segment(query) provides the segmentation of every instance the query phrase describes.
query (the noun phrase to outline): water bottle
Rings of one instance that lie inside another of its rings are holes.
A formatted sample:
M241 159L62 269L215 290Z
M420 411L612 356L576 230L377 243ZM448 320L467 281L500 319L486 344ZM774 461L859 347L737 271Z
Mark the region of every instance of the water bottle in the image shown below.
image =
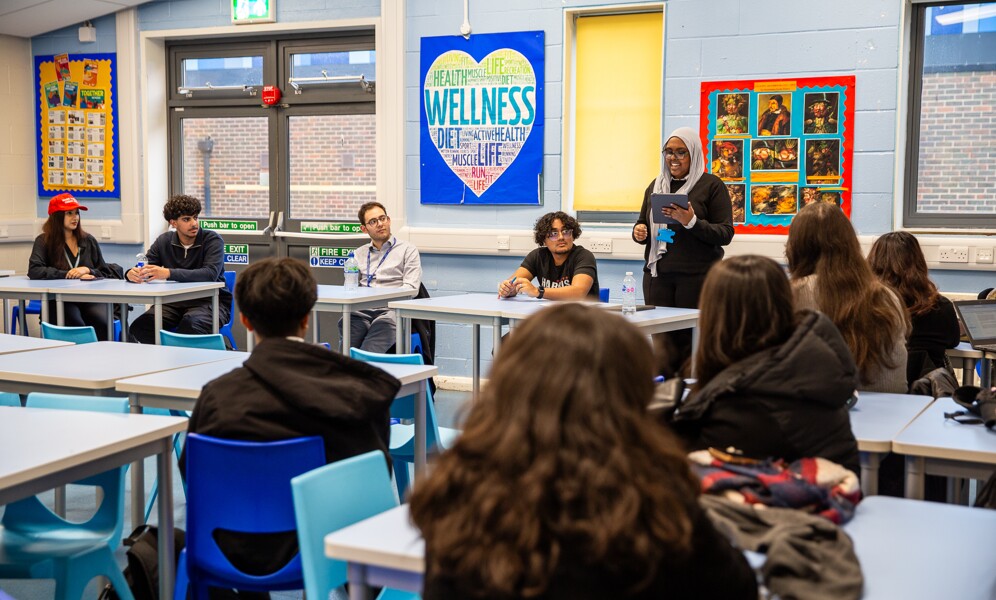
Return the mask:
M354 252L350 251L344 264L344 286L347 291L351 291L357 289L359 282L359 269L357 260L355 259Z
M147 262L147 256L143 253L138 253L136 256L136 262L135 269L141 269L145 266Z
M632 272L626 272L623 282L622 289L622 315L634 315L636 311L636 282Z

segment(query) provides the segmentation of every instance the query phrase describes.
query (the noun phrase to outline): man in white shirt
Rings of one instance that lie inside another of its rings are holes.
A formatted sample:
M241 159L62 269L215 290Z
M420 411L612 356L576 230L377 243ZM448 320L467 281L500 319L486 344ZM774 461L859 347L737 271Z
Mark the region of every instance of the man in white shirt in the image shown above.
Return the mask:
M371 237L371 242L356 249L354 253L360 271L359 285L369 287L409 287L417 292L421 283L422 271L419 252L414 246L393 236L391 232L391 222L383 205L377 202L367 202L360 207L358 214L361 230ZM384 353L395 345L396 324L394 311L385 307L351 313L351 345L366 351ZM348 348L344 348L343 353L348 352ZM339 327L341 332L342 324L340 320Z

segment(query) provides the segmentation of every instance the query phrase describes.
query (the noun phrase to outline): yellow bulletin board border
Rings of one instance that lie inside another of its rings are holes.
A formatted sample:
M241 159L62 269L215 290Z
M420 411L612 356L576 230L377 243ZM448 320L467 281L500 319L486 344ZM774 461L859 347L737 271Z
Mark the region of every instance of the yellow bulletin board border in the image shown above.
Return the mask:
M120 171L119 160L116 53L96 53L92 54L67 54L52 56L35 56L34 83L37 94L36 103L38 194L43 197L69 191L76 197L103 198L120 198L118 175Z

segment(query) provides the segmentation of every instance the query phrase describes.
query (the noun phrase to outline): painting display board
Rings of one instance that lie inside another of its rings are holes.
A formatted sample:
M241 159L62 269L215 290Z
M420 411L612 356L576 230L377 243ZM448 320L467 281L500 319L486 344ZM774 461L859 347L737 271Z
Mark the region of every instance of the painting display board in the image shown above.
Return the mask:
M119 163L117 120L116 56L112 53L93 54L64 54L53 56L36 56L34 63L34 84L38 94L36 118L37 130L38 196L49 197L67 191L79 198L92 197L120 197L118 181Z
M855 76L832 77L706 82L701 84L700 134L706 155L706 169L724 181L733 203L734 225L738 233L785 234L792 219L801 207L812 202L837 203L850 218L852 197Z
M544 31L530 31L496 34L474 34L468 40L459 35L421 38L420 69L420 147L421 202L425 204L488 205L501 204L536 205L541 203L544 127Z

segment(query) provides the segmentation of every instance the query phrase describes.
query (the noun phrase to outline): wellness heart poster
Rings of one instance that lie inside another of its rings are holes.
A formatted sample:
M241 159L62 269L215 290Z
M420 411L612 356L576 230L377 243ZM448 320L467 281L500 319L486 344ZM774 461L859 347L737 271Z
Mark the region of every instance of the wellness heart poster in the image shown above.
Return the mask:
M468 40L459 35L421 38L420 91L420 127L421 203L426 204L503 204L534 205L541 204L544 126L544 33L540 31L493 34L475 34Z

